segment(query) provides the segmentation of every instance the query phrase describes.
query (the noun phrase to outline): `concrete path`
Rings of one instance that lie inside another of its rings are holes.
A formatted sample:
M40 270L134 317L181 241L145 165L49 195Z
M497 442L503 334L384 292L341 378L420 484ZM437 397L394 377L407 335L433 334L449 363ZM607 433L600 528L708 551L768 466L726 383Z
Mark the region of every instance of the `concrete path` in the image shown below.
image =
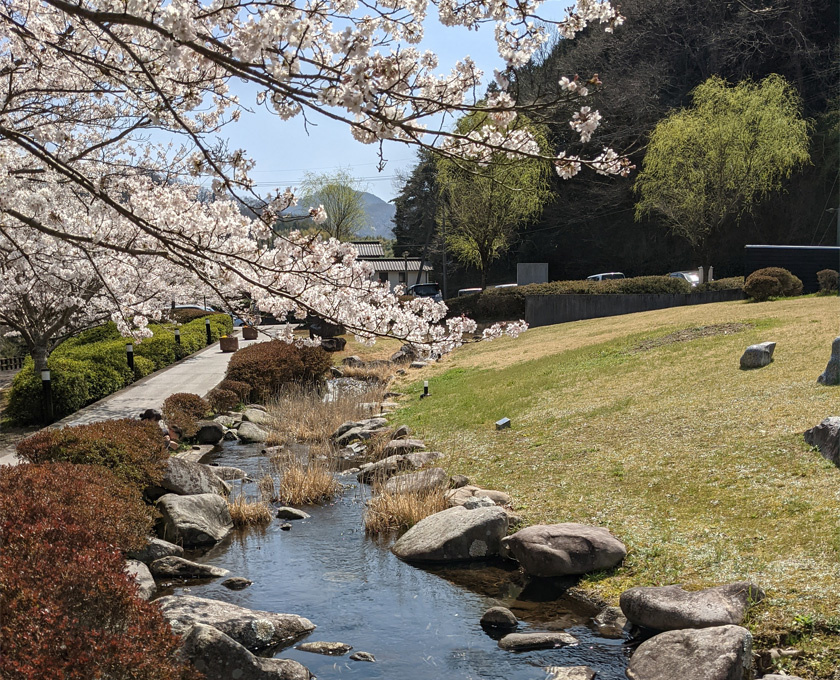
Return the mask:
M137 418L141 412L149 408L160 410L165 399L173 394L183 392L205 395L224 379L228 364L233 353L221 353L218 342L181 361L154 373L56 422L51 427L63 427L121 418ZM267 339L266 334L273 336L279 331L280 326L261 326L261 336L255 341L238 340L240 349ZM13 449L0 450L0 465L18 463Z

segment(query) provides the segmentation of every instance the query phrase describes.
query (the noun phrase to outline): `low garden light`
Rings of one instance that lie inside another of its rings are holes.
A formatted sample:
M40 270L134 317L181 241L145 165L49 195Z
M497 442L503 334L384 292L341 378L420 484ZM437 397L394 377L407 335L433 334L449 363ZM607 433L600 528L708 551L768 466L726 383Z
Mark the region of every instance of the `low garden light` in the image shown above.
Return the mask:
M51 385L51 375L50 370L41 370L42 390L42 399L43 403L44 419L46 423L52 423L54 419Z

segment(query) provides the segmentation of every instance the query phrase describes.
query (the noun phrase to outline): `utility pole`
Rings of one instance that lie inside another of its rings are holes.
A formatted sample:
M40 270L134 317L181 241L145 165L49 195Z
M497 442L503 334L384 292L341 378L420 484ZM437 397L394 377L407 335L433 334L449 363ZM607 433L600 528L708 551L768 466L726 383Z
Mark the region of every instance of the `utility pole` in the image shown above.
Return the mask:
M443 288L443 298L448 300L447 277L447 258L446 235L446 207L444 203L443 209L442 228L442 249L443 253L442 262Z

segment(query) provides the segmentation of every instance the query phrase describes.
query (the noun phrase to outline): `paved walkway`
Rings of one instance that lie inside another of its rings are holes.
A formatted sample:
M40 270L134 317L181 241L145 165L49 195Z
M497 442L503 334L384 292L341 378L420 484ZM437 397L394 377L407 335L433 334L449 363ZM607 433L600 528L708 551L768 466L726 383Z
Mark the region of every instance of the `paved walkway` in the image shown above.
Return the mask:
M181 361L154 373L105 398L82 409L53 424L52 427L62 427L128 417L137 418L141 412L149 408L160 410L165 399L174 393L187 392L204 396L224 378L232 353L221 353L218 342ZM280 326L261 326L261 336L255 341L238 340L240 348L266 340L264 333L274 335ZM17 459L13 449L0 450L0 464L15 464Z

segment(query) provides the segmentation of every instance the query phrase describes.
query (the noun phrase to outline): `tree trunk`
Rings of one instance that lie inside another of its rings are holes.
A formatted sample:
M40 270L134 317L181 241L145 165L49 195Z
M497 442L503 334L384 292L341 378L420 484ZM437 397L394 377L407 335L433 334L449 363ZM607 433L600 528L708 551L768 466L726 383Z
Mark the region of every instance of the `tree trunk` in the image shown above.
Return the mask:
M47 347L38 345L36 346L30 347L30 355L33 359L34 363L34 368L37 375L40 371L47 370L48 364L48 358L50 353Z

